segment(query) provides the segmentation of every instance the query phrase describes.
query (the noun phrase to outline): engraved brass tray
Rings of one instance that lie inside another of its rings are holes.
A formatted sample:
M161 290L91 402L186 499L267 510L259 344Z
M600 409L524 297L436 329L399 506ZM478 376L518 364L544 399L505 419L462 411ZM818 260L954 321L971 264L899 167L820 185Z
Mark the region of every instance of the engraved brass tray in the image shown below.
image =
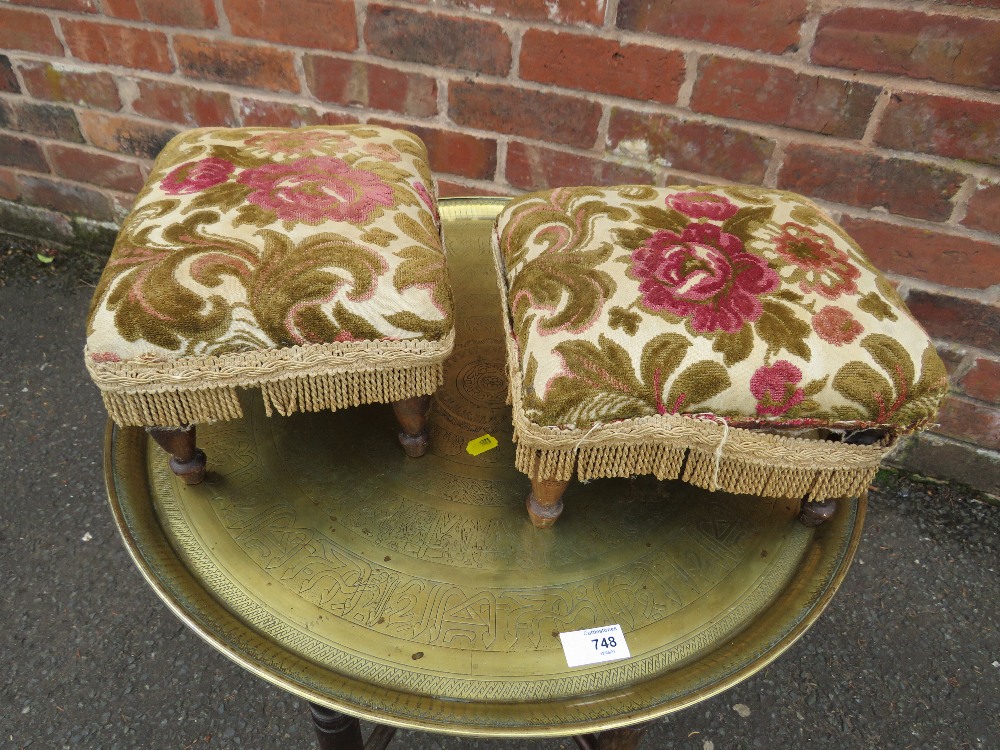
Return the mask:
M267 419L255 394L247 394L245 419L199 427L199 443L209 455L209 475L202 485L187 487L170 474L165 457L140 429L108 427L105 469L111 507L127 547L146 579L170 609L214 647L260 677L309 700L383 723L446 733L503 736L572 735L644 721L692 705L750 676L781 654L814 622L838 588L854 554L863 523L865 500L842 504L834 519L814 532L796 523L797 503L701 491L681 483L612 479L570 484L562 517L550 531L534 529L523 506L528 480L514 469L497 292L488 235L503 199L453 199L441 201L457 308L457 342L432 414L430 453L408 460L396 442L392 411L383 405ZM616 623L623 627L631 659L569 669L557 633ZM473 457L465 446L485 432L499 439L499 447Z

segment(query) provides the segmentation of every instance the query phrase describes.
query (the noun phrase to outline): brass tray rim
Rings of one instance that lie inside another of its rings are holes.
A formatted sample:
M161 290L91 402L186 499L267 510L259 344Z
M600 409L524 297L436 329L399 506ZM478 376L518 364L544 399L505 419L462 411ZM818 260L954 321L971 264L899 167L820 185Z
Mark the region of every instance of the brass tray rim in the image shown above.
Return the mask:
M163 603L186 625L213 648L243 668L270 683L299 697L367 720L409 729L461 736L538 738L569 736L589 732L606 730L652 720L699 703L738 684L772 663L797 642L826 609L845 577L859 545L868 499L864 496L842 504L842 511L850 509L853 519L840 541L821 545L821 559L834 563L811 607L780 618L771 636L778 636L769 648L717 680L650 707L599 720L579 720L558 725L492 726L482 719L476 724L469 723L469 708L478 702L463 701L459 704L465 708L463 724L447 724L447 705L456 701L441 700L430 696L418 696L440 706L440 721L404 713L390 714L329 696L267 667L258 657L233 645L198 620L201 613L230 622L257 639L266 640L266 636L249 627L214 598L209 587L189 570L176 554L150 506L148 510L152 522L138 529L129 524L114 479L114 447L119 429L109 418L105 432L103 465L108 500L114 520L128 553L143 577ZM164 581L157 573L156 563L179 566L211 604L207 609L191 612L181 603L177 595L182 586L180 580ZM441 198L441 216L466 209L469 215L454 218L486 220L509 198ZM358 687L357 694L364 695L367 685L353 678L337 674L338 680ZM157 546L174 551L174 556L148 559L144 547L152 554ZM819 529L810 546L814 546L828 535L829 525ZM794 621L786 631L779 626Z

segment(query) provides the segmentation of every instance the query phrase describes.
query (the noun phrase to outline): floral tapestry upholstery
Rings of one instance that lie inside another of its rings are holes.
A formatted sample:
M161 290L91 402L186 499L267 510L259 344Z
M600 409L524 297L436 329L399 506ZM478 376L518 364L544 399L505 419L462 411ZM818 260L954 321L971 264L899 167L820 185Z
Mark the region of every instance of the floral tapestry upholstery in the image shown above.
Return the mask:
M421 140L408 132L362 126L292 128L202 128L177 136L162 150L119 235L90 307L85 359L113 419L121 425L170 425L239 417L238 387L260 386L268 412L287 413L397 400L432 393L441 381L441 364L453 346L453 306L436 203L437 190Z
M810 201L794 194L752 187L628 187L566 188L526 195L510 202L498 217L493 240L503 296L507 304L508 353L519 470L554 480L653 473L662 478L680 478L710 489L815 499L857 495L869 485L882 455L899 435L924 427L932 420L947 383L945 369L930 341L893 288L838 225Z

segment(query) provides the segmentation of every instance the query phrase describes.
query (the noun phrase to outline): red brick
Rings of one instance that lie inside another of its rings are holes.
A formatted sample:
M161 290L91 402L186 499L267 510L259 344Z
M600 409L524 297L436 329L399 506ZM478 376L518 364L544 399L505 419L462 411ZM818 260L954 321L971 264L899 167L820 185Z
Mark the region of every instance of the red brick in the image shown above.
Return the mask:
M584 148L592 147L596 140L602 107L595 102L548 92L537 92L504 85L477 83L469 81L456 82L449 85L449 116L455 123L483 130L532 138Z
M87 183L126 192L136 192L141 189L144 183L143 176L137 164L110 155L95 153L78 148L59 145L51 145L46 149L56 175L78 182Z
M213 0L171 0L167 2L160 0L104 0L106 16L121 19L147 22L162 26L175 26L187 28L214 28L218 26L218 20Z
M464 184L463 182L444 179L438 181L439 196L443 198L448 197L499 197L510 198L510 191L498 190L494 184L486 188L480 184L472 185Z
M99 0L9 0L13 5L23 5L62 11L81 13L98 13L100 10Z
M961 386L969 396L994 403L1000 403L1000 361L982 358L977 358L969 371L960 381Z
M74 142L82 142L83 138L73 109L57 105L36 103L20 99L8 100L0 100L0 125L12 129L40 136Z
M497 144L495 140L473 136L453 131L417 126L373 118L372 123L405 130L414 133L423 141L427 148L431 169L436 173L446 173L474 179L491 180L495 177L497 162Z
M224 8L234 34L240 36L261 39L277 43L336 51L355 51L358 44L355 13L353 0L224 0Z
M26 138L17 137L0 131L0 165L32 170L45 173L50 171L41 148L35 140Z
M84 111L79 114L84 133L89 143L103 150L136 156L148 159L154 158L168 141L178 133L177 129L141 121L117 115L108 115L91 111Z
M520 78L548 84L647 101L655 101L667 104L674 104L685 74L685 59L681 52L642 45L627 44L580 34L556 33L530 28L522 39L519 72Z
M863 135L880 91L879 87L841 79L809 75L786 68L754 62L709 56L702 57L690 107L695 111L726 117L781 126L859 140Z
M9 170L0 168L0 199L12 201L17 201L20 197L20 187L17 180L17 176Z
M162 72L171 72L174 68L169 55L167 37L162 33L139 28L85 20L63 19L62 26L65 37L73 56L88 62L113 65Z
M677 169L708 175L717 175L729 180L758 184L762 181L774 148L773 141L723 126L685 120L666 114L648 114L615 108L611 114L608 138L610 148L622 156Z
M960 343L991 351L1000 351L1000 304L980 302L956 296L920 290L911 290L906 299L907 306L932 337Z
M1000 409L992 408L955 396L946 396L937 415L938 425L933 432L976 444L991 450L1000 450Z
M933 154L1000 166L1000 105L972 100L907 93L893 94L876 136L877 144L892 148Z
M739 0L621 0L618 11L617 26L622 29L668 37L698 40L734 47L780 53L796 49L800 39L800 28L807 15L808 0L770 0L766 2Z
M5 55L0 55L0 91L12 93L20 93L21 89L9 58Z
M63 46L56 34L51 21L46 14L0 6L0 50L24 50L49 55L63 56Z
M237 124L228 93L207 90L170 82L143 80L137 82L139 95L133 103L133 107L137 113L157 119L193 126L233 126Z
M304 61L306 81L309 88L319 100L344 105L390 111L424 117L437 115L437 83L433 77L401 71L390 67L372 64L357 60L347 60L311 55L307 55Z
M47 178L22 175L19 179L22 191L22 199L26 204L47 208L61 213L105 221L113 220L113 212L110 199L101 192L79 185L53 180Z
M287 91L296 93L301 89L294 67L293 53L273 48L190 36L174 36L174 47L182 70L189 77L275 91Z
M929 230L912 228L879 221L846 217L842 222L845 229L857 242L875 265L886 271L923 279L954 287L984 289L1000 282L1000 245L980 241Z
M45 62L22 62L19 66L28 91L33 97L46 100L67 102L83 106L89 106L112 110L120 110L121 104L115 79L110 73L73 70Z
M506 169L507 182L520 189L532 190L561 186L624 184L651 184L654 176L651 171L613 161L572 154L542 147L514 142L508 145Z
M364 35L368 48L372 53L389 59L478 72L493 75L505 75L510 69L512 59L511 42L498 23L414 11L380 5L370 5L367 11Z
M950 217L953 207L951 200L965 180L965 176L958 172L911 160L885 158L864 152L806 145L791 145L786 149L784 161L778 177L778 186L825 200L868 208L883 207L891 213L945 222Z
M600 26L604 24L606 0L547 0L543 2L536 0L436 0L433 4L467 8L494 16L532 21L541 21L567 25L583 25ZM428 4L432 0L417 0L423 4Z
M1000 88L1000 22L942 14L927 14L905 10L896 11L879 8L843 8L823 16L820 20L811 54L813 63L855 70L862 70L983 88Z
M289 103L246 98L239 100L238 109L243 125L252 126L283 127L299 127L311 125L338 125L357 123L357 118L333 112L321 112L313 108Z
M973 228L1000 234L1000 183L980 182L969 201L965 218L961 221L963 225Z

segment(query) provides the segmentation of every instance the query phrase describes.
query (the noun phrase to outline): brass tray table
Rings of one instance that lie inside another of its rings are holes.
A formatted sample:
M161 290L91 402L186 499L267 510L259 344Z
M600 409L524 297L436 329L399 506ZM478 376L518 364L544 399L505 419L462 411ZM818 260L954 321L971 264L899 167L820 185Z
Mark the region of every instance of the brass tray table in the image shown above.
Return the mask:
M522 507L528 480L514 468L498 294L489 251L489 231L504 199L445 199L441 203L457 310L457 340L432 412L431 449L423 459L409 459L397 448L392 411L380 406L266 419L255 393L246 394L245 419L199 427L199 441L209 455L209 474L202 485L186 486L169 471L165 458L139 428L107 429L105 471L111 508L127 548L150 585L177 616L215 648L250 671L312 703L319 728L324 708L387 725L460 735L541 737L575 735L581 747L612 747L586 735L645 722L697 703L745 679L775 659L810 627L834 595L853 557L863 525L865 499L843 504L833 520L813 531L797 523L798 503L706 492L675 482L609 479L571 486L560 524L547 532L533 528ZM620 623L632 658L570 669L558 633ZM486 433L496 438L498 447L472 456L466 446Z

